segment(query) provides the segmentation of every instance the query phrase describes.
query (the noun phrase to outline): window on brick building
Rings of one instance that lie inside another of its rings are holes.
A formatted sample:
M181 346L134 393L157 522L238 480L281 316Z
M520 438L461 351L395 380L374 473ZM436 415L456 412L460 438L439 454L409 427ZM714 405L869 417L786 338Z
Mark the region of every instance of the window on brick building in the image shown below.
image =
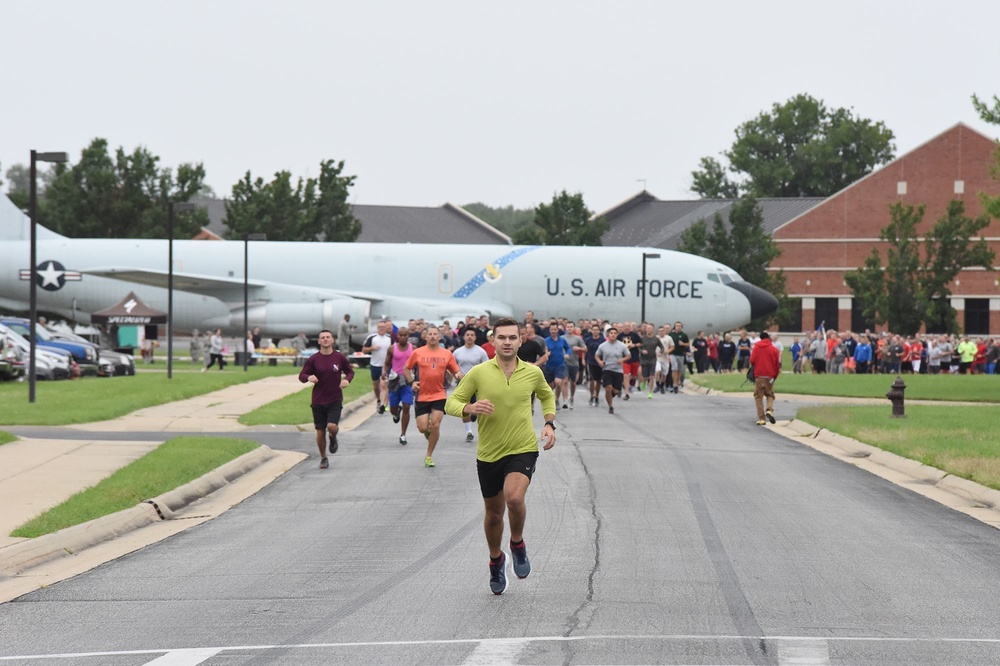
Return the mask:
M867 329L871 330L875 330L875 323L873 319L864 318L863 311L864 305L858 298L853 298L851 312L851 330L855 332L862 332Z
M965 311L963 332L969 335L988 335L989 331L989 299L981 299L965 298Z
M834 329L839 331L839 299L835 297L833 298L815 298L815 313L816 327L818 328L822 322L826 330Z
M793 331L797 332L803 330L803 321L802 298L794 298L790 310L790 316L781 326L782 330Z

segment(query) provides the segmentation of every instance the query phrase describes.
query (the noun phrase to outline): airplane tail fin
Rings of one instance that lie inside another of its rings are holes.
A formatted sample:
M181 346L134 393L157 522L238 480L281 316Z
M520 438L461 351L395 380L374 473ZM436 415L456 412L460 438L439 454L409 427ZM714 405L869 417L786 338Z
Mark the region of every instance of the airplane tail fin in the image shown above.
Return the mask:
M0 240L30 240L30 217L20 210L16 206L6 195L1 195L0 200ZM48 239L61 238L62 236L38 224L36 231L38 239Z

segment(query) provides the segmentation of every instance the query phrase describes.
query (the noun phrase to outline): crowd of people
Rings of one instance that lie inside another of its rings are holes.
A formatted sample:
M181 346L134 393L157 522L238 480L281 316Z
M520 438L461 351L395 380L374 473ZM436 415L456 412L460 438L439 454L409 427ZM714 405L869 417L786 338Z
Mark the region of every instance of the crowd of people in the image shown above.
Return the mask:
M489 550L490 590L501 595L507 588L509 566L517 577L526 578L531 569L524 540L525 495L536 466L540 442L545 450L554 447L557 412L574 409L576 393L587 393L589 408L607 406L608 414L615 415L615 401L679 392L688 372L746 372L753 383L758 425L774 422L774 385L781 373L783 345L767 332L740 331L721 335L699 332L691 339L681 322L657 327L648 322L610 322L598 319L571 321L564 318L537 319L529 310L521 322L505 317L491 324L487 316L470 317L454 326L446 320L439 325L414 318L401 325L382 318L360 348L369 357L368 373L378 415L388 412L400 427L399 445L406 445L412 406L418 431L426 438L425 468L436 467L433 457L444 415L462 418L468 442L476 442L473 425L478 420L477 469L485 507L484 529ZM914 337L818 331L790 344L794 372L839 372L994 372L998 360L995 340L952 340L948 336ZM313 383L313 414L322 469L329 468L328 454L335 454L344 389L355 377L348 355L353 326L346 315L336 334L326 329L319 335L320 351L307 359L298 379ZM537 401L545 422L537 436L531 421ZM509 549L502 549L505 514L510 526Z
M794 373L806 372L840 374L997 374L997 367L1000 362L1000 346L996 338L933 334L905 336L888 332L874 333L869 330L859 334L849 331L813 331L802 340L796 335L790 348Z

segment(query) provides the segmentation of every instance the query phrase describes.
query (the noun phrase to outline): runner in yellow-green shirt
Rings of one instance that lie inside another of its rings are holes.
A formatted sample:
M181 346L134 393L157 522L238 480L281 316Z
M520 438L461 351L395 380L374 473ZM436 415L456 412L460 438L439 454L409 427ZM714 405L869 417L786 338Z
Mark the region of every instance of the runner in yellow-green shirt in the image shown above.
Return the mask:
M958 345L956 350L961 357L959 370L961 374L969 374L972 365L977 352L977 345L966 335Z
M479 441L477 451L477 468L485 509L484 529L490 553L490 589L496 595L502 594L507 588L508 557L501 547L506 509L510 525L510 547L514 573L524 579L530 572L530 564L523 539L523 532L526 515L525 495L535 468L540 439L546 451L555 445L555 397L540 368L517 358L520 341L519 323L509 318L502 318L495 323L491 341L497 352L494 358L471 369L448 399L445 406L446 414L458 417L468 414L478 415ZM540 437L534 433L532 421L532 393L539 397L545 421ZM473 395L477 396L476 403L469 403Z

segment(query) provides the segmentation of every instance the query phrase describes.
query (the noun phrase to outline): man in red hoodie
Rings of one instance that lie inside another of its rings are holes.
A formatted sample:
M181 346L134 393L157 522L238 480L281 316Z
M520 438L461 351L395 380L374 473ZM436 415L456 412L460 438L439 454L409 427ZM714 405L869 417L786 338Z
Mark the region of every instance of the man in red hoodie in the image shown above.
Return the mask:
M754 397L758 416L757 425L765 425L765 418L773 424L775 420L773 409L775 397L773 390L773 384L781 372L780 352L772 343L769 333L765 331L760 334L760 339L753 347L750 357L750 364L754 370L755 384ZM765 396L767 400L766 412L763 403Z

